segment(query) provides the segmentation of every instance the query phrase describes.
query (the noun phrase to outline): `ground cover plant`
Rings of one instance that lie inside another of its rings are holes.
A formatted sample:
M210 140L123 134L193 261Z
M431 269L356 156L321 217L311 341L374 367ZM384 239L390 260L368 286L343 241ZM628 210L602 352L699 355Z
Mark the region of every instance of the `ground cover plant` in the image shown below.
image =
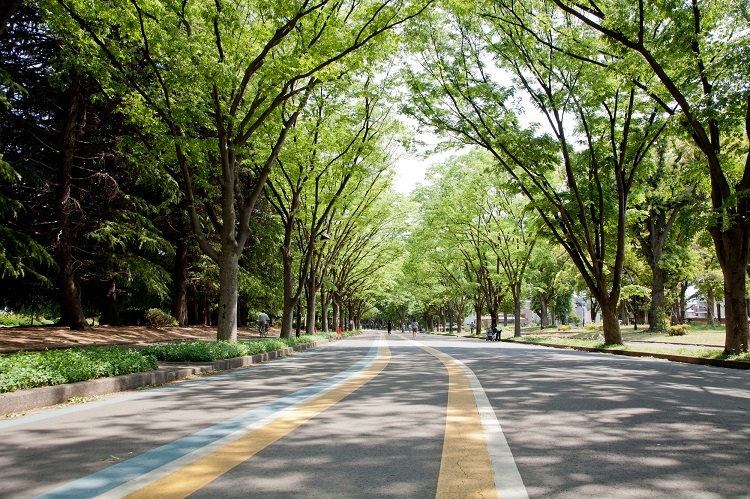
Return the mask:
M337 337L335 333L322 333L314 335L303 335L299 337L283 338L274 338L246 341L239 341L235 343L223 341L206 342L202 341L196 341L159 345L152 345L143 349L144 353L155 356L158 360L168 362L207 362L243 356L248 356L273 351L303 343L309 343Z
M88 347L59 350L50 350L43 352L24 352L0 357L0 393L30 388L63 384L104 377L148 371L158 368L156 357L135 350L118 347Z
M157 361L176 362L207 362L268 352L305 343L309 343L338 337L335 333L321 333L289 338L271 338L233 343L222 341L195 341L155 345L151 345L139 350L117 347L97 347L75 348L37 352L25 352L0 357L0 393L43 386L49 386L105 377L146 371L159 368ZM341 336L351 336L356 332L343 332Z

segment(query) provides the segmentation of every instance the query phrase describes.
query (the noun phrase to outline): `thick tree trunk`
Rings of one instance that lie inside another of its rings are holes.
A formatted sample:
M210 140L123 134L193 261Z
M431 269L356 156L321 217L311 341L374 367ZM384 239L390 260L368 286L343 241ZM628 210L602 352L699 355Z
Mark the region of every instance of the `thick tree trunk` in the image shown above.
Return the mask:
M660 332L665 331L667 326L666 321L666 314L664 310L664 306L665 292L664 285L666 277L666 271L657 265L652 268L652 291L648 314L649 331L656 332Z
M549 326L549 322L548 309L547 302L543 293L540 293L540 326L542 329Z
M603 325L604 342L608 345L622 344L622 339L619 322L617 315L617 306L618 305L605 301L601 303L600 302Z
M220 258L220 272L219 276L220 284L219 303L217 323L217 339L234 343L237 339L237 309L238 287L238 268L239 256L224 245Z
M80 77L73 70L71 74L72 80L66 93L66 97L60 142L57 201L56 209L59 222L59 230L55 251L57 264L59 269L58 282L61 310L61 322L74 330L82 330L90 328L85 318L81 302L81 290L78 272L79 266L73 255L73 224L72 219L76 204L71 198L73 163L76 139L77 122L82 96Z
M722 265L724 275L725 307L724 312L726 323L725 353L739 353L748 351L748 344L749 334L748 323L745 273L747 265L747 254L743 255L739 248L737 252L727 254Z

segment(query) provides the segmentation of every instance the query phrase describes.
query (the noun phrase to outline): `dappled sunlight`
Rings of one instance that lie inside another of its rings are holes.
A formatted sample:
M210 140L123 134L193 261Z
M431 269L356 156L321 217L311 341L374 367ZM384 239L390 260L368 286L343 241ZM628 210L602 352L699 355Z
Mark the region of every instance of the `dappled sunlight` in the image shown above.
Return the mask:
M735 386L747 386L748 375L720 369L677 365L663 361L624 359L609 356L512 345L499 351L477 350L476 358L465 361L479 377L492 403L531 496L572 498L614 495L600 484L608 483L617 489L617 497L675 497L674 484L700 476L692 490L680 490L680 497L735 497L747 493L730 483L708 479L727 474L727 466L737 466L739 472L746 475L749 457L742 445L738 447L736 439L748 435L748 391L738 388L729 390L710 388L716 385L725 385L727 376L743 382ZM562 475L567 479L559 483L552 477ZM583 482L571 488L570 480Z

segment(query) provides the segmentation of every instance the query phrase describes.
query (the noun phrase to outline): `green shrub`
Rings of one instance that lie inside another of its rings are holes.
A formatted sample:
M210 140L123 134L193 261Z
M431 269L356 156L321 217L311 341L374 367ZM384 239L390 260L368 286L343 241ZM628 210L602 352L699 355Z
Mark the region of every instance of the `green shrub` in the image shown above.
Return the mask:
M259 354L297 345L303 343L308 343L337 337L335 333L323 333L314 335L303 335L299 337L294 336L290 338L272 338L232 343L221 341L210 342L198 341L158 345L151 345L143 349L144 353L155 356L159 361L174 362L206 362Z
M603 330L603 323L589 323L584 326L585 331L599 331Z
M21 389L70 383L103 377L140 372L156 369L158 365L155 357L134 350L117 347L89 347L61 350L50 350L43 352L27 352L0 357L0 392L7 392Z
M175 318L159 309L152 308L147 310L144 315L144 318L147 326L153 328L159 328L169 326L177 326L178 322Z
M571 330L571 326L567 324L562 324L557 327L558 332L559 331L567 331Z
M678 325L673 325L668 328L668 336L681 336L686 335L690 326L686 324L676 324Z

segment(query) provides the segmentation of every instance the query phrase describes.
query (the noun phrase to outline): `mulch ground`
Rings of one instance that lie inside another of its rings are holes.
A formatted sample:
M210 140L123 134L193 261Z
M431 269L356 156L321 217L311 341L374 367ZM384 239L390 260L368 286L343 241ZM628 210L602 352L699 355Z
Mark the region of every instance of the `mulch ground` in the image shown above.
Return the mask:
M171 327L155 329L142 326L124 326L120 327L98 326L85 331L74 331L64 327L50 326L31 326L27 327L0 327L0 353L7 354L23 351L35 351L93 345L123 345L142 346L147 344L197 340L208 341L216 340L216 326ZM251 339L260 337L256 328L239 328L238 339ZM269 337L278 336L278 330L270 329Z

